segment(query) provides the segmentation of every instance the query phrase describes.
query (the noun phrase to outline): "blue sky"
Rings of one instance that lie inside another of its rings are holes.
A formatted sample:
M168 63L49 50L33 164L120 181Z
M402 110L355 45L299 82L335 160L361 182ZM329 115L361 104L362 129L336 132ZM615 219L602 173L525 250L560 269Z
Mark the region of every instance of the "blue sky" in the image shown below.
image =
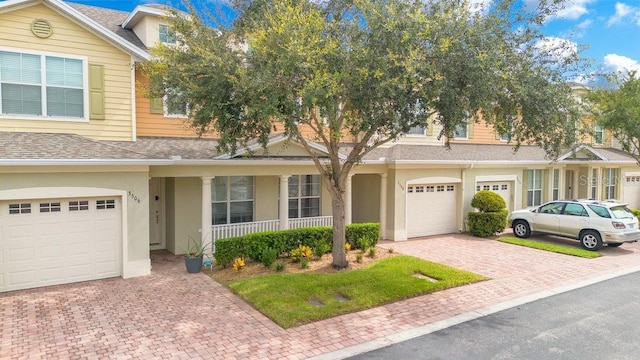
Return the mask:
M543 29L545 35L549 37L549 41L569 41L572 45L588 47L581 55L592 60L592 72L607 72L625 69L635 69L640 71L640 0L570 0L565 3L565 8L554 17L549 19ZM74 2L127 11L133 10L136 5L148 3L178 4L178 0L132 0L128 1L118 0L114 1L98 0L72 0ZM527 6L535 7L539 0L522 0ZM219 7L219 0L210 0L214 7ZM492 0L471 0L475 3L486 3Z

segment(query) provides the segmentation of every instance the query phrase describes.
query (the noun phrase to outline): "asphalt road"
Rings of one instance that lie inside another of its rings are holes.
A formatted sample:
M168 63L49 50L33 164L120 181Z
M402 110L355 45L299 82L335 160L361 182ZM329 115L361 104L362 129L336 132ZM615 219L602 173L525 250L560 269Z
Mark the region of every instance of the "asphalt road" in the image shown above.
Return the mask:
M418 359L422 360L499 359L640 359L640 273L634 273L516 307L410 340L357 356L349 359Z

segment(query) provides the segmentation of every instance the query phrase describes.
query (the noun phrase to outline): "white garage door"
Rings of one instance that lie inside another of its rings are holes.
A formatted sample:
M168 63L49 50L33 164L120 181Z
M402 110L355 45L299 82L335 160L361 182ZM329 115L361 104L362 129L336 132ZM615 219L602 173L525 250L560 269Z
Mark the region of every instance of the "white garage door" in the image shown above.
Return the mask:
M623 202L628 203L630 208L636 209L640 207L640 176L625 176L624 191L624 195Z
M500 195L505 200L508 210L511 211L513 210L512 206L511 195L511 187L509 181L503 181L499 182L478 182L476 187L476 191L485 190L489 190L494 192Z
M457 184L425 184L423 185L411 185L407 186L407 237L413 237L452 233L457 231L456 208L457 210L456 202Z
M121 223L121 201L117 198L99 198L59 199L0 201L0 292L119 276L121 275L121 250L122 246Z

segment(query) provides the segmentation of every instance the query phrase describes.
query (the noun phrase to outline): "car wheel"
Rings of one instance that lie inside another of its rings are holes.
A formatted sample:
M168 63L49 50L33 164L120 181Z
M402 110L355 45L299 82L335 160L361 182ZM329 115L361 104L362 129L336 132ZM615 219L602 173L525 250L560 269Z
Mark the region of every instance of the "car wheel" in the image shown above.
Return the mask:
M588 230L581 233L580 238L580 242L583 248L585 249L594 251L600 249L602 246L602 241L599 233L592 230Z
M618 247L622 245L622 243L608 243L607 246L610 247Z
M516 220L513 224L513 231L517 238L526 238L530 236L531 234L530 226L529 225L526 221L522 220Z

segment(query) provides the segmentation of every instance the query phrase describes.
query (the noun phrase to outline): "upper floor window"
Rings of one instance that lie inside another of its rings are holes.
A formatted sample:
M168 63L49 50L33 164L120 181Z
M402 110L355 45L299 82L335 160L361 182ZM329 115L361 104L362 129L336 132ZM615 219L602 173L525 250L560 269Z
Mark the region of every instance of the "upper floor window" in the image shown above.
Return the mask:
M162 24L160 25L159 26L159 39L162 43L167 44L175 44L177 41L175 32L167 25Z
M0 114L7 115L25 115L41 117L60 118L85 118L85 63L82 59L5 51L0 51Z
M164 115L168 117L186 117L188 113L188 104L186 98L181 94L174 91L169 90L164 98Z
M597 124L594 128L594 133L593 140L594 144L600 145L603 144L604 134L604 129L602 126L598 125Z
M405 134L410 135L420 135L424 136L426 131L426 128L423 126L414 126L416 127L411 127L407 133Z
M454 130L454 138L457 139L468 139L468 130L469 124L468 120L466 120L462 123L457 125L456 126Z
M212 181L212 217L213 225L247 222L253 222L254 186L253 176L232 176L230 177L215 177Z
M320 194L321 192L320 175L294 175L289 178L288 193L289 191L289 218L315 217L320 215Z

